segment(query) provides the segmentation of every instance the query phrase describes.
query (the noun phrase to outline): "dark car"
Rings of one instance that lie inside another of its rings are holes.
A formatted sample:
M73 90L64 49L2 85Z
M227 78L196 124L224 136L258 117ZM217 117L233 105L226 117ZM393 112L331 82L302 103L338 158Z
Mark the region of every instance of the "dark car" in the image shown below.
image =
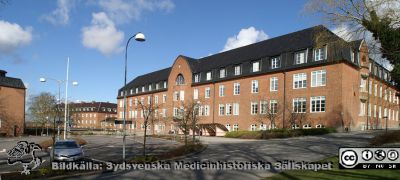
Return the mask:
M55 161L75 161L83 159L84 155L84 153L82 147L74 140L59 140L55 142L54 149L54 156L53 156Z

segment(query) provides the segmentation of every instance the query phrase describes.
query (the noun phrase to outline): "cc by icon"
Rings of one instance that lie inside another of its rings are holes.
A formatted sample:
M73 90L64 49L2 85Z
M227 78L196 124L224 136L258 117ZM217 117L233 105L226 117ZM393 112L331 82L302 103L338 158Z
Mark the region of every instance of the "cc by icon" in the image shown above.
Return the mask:
M358 159L357 153L355 151L351 150L347 150L341 153L341 155L340 160L341 158L341 164L346 167L350 167L355 165L357 163Z

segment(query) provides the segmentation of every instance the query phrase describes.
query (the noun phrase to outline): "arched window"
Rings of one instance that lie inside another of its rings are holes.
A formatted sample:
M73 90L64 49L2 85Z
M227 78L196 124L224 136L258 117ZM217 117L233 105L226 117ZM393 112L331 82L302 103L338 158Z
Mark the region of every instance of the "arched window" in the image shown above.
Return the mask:
M176 79L176 85L183 85L185 82L184 78L182 74L179 74Z

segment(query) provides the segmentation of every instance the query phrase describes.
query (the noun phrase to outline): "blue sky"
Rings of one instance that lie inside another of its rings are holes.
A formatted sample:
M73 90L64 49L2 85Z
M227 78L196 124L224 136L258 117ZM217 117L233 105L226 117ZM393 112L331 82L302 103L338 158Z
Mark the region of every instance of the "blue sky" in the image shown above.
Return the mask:
M69 97L74 100L93 101L105 101L116 102L117 90L123 85L124 49L127 39L136 32L141 31L146 35L146 42L131 42L128 52L128 82L136 76L170 66L178 55L182 54L194 58L199 58L220 52L225 49L232 48L270 38L313 26L321 23L319 18L308 15L303 15L302 10L306 1L300 0L288 0L266 1L262 0L246 1L235 1L225 0L213 1L135 0L105 0L95 1L71 0L45 1L11 0L9 4L0 6L0 68L8 71L8 76L21 78L28 88L28 95L37 94L43 91L57 93L57 86L55 82L40 83L39 78L43 76L62 80L65 79L67 57L70 57L70 80L75 80L79 82L78 86L69 88Z

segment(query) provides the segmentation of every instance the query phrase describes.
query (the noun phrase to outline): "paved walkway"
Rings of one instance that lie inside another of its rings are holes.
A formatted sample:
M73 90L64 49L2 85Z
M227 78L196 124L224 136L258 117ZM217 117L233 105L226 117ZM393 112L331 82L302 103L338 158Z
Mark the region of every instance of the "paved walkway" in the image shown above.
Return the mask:
M262 161L275 162L281 160L310 161L315 161L323 159L330 156L337 155L339 147L347 147L364 146L368 144L368 140L379 132L373 132L371 133L338 133L320 136L316 136L300 137L284 139L260 140L253 140L233 139L218 137L200 137L205 144L208 144L208 149L199 154L182 159L189 162L196 161ZM218 170L220 171L205 170L203 171L177 170L165 170L149 171L120 171L112 173L108 173L83 177L79 177L85 179L108 179L112 178L125 179L213 179L258 179L269 176L277 172L273 170L265 171L258 170L248 171Z

